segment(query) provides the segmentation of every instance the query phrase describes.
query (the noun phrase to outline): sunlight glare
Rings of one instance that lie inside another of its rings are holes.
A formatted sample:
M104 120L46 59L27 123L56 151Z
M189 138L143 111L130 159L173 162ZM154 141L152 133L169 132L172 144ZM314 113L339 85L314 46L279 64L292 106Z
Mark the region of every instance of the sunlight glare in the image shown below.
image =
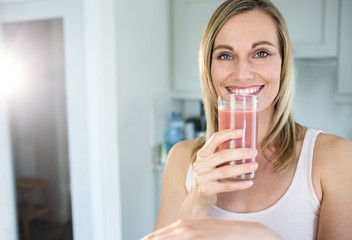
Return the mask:
M23 86L24 78L25 77L23 64L17 59L16 59L14 55L4 53L4 51L0 51L0 98L11 98L11 97L19 94L20 93Z

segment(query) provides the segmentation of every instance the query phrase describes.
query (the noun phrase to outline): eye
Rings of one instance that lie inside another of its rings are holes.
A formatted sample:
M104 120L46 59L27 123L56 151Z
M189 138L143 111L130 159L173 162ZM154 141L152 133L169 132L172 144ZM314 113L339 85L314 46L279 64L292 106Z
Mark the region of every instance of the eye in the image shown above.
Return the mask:
M226 53L221 53L220 55L219 53L218 59L223 60L229 60L233 59L231 55Z
M265 51L261 50L263 51L258 51L255 55L255 57L260 58L264 58L270 55L270 54Z

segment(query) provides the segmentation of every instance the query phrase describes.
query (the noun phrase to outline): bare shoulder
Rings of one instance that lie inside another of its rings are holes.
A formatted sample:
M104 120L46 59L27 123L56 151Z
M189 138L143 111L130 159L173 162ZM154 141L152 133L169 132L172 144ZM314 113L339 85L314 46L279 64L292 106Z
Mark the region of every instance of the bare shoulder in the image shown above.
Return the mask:
M193 147L196 142L196 140L191 139L193 140L186 140L176 143L171 149L168 155L166 163L166 169L164 170L172 169L172 171L180 171L179 174L186 175L188 168L189 165L191 161L191 155Z
M314 164L316 169L320 176L322 183L329 181L331 183L332 183L338 180L339 181L347 180L347 178L351 178L352 174L352 142L346 139L339 136L328 134L319 134L317 139L315 148L314 153Z
M316 143L314 153L313 170L317 175L316 181L320 185L317 196L319 196L319 190L321 203L317 239L351 239L352 229L352 204L351 206L352 196L351 186L352 178L352 145L351 141L335 135L323 134L319 134Z
M161 202L157 222L155 228L156 229L163 227L173 222L182 203L187 195L186 184L186 179L189 165L191 161L191 153L196 140L185 140L187 141L182 141L174 145L171 149L168 155L165 166L162 179L162 191Z
M328 134L319 134L317 140L314 153L320 159L325 162L326 161L329 163L333 163L352 162L352 142L346 139L336 135Z

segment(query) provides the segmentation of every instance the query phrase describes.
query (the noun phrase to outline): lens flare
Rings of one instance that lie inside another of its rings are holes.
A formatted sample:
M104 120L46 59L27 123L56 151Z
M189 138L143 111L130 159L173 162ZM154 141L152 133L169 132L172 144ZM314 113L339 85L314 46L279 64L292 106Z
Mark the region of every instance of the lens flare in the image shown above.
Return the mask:
M0 98L10 98L20 93L23 86L25 74L24 67L23 63L13 55L5 52L6 51L0 51Z

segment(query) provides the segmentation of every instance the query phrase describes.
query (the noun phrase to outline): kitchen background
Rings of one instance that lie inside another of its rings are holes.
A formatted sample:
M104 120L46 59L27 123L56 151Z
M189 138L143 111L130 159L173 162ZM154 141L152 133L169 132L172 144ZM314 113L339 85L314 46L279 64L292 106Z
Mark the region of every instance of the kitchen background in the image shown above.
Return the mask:
M16 239L18 228L13 218L14 212L9 206L14 206L15 178L22 176L38 177L47 179L56 221L64 226L73 226L74 239L137 239L152 231L158 209L162 169L160 147L164 141L167 122L172 111L179 112L184 119L197 118L201 115L201 100L197 64L197 54L200 37L209 15L222 0L160 0L131 2L127 1L97 0L88 1L78 0L51 0L33 1L0 0L0 43L13 51L24 61L31 64L31 72L26 79L30 83L22 94L0 105L0 142L9 144L1 144L0 161L3 167L0 173L7 180L0 183L0 191L6 193L0 205L0 239ZM350 0L308 0L286 1L274 0L286 18L293 43L296 63L296 94L294 104L294 117L302 124L352 139L352 69L348 57L352 55L352 35L350 30L352 5Z

